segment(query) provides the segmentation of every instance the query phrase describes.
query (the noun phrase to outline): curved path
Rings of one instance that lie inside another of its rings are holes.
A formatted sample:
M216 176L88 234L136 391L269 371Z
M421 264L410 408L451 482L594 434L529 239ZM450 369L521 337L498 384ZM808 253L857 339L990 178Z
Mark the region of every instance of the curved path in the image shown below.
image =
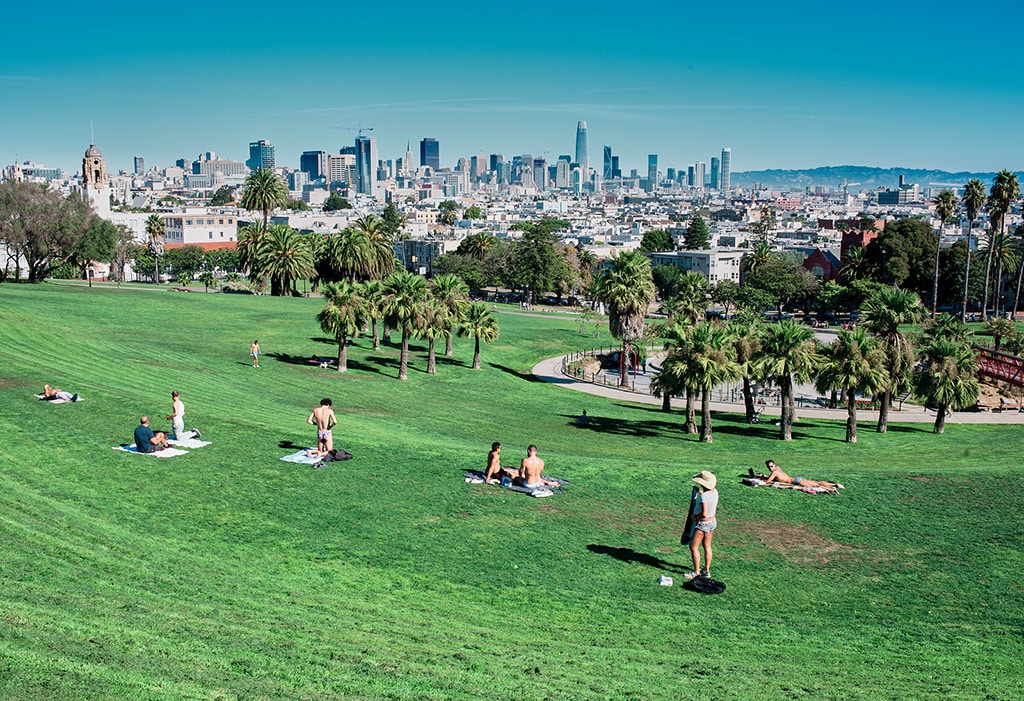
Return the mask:
M647 404L661 405L661 399L649 394L624 390L611 386L583 382L561 373L562 355L539 362L531 371L540 379L591 395ZM946 417L946 424L1024 424L1024 413L1016 411L994 412L962 411ZM935 412L916 405L904 405L904 411L890 411L889 419L891 423L934 423ZM796 417L828 419L844 421L846 417L846 408L836 409L797 407ZM712 401L711 407L713 411L743 413L744 408L742 404ZM858 423L877 421L878 412L871 410L858 410ZM779 416L779 406L765 406L762 416L769 421ZM672 399L673 408L679 408L683 400Z

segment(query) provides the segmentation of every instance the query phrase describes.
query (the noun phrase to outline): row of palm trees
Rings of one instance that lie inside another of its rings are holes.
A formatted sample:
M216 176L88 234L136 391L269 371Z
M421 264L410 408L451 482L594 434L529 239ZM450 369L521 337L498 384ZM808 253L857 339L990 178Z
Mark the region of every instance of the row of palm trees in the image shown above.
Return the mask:
M408 376L410 338L416 337L428 340L427 374L436 374L435 342L444 339L446 357L453 356L452 335L473 336L475 344L472 368L480 370L480 341L488 343L498 338L500 329L486 302L469 302L469 289L461 279L453 275L437 276L429 282L422 276L399 269L382 280L370 280L360 283L349 280L327 283L322 289L326 302L318 317L321 329L332 336L338 344L337 368L340 373L347 370L347 339L356 337L368 329L372 329L374 350L380 349L379 321L401 333L401 347L398 379L406 380Z

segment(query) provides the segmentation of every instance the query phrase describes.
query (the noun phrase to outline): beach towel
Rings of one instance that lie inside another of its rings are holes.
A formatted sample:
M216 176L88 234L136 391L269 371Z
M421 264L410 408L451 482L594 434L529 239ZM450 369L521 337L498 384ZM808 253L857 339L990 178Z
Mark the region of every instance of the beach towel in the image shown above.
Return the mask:
M687 512L687 516L681 536L680 540L680 544L684 546L689 545L693 538L694 533L696 529L696 522L694 516L694 511L700 491L695 485L692 489L691 496Z
M38 399L46 401L51 404L61 404L71 402L79 402L84 399L76 394L72 395L72 399L66 399L60 398L51 400L47 400L44 394L40 394L33 395Z
M139 453L135 445L121 445L119 446L113 446L113 450L117 450L135 454L146 455L162 458L168 458L188 454L188 451L175 448L168 448L151 453Z
M513 484L497 485L491 485L527 494L536 498L545 498L564 491L564 486L570 484L570 481L545 475L543 479L556 483L551 486L546 485L538 488L532 489ZM485 483L484 474L482 471L472 470L463 472L464 479L467 483L480 484Z
M320 457L310 456L307 451L311 450L315 450L315 448L310 448L308 449L304 449L280 458L281 461L300 464L313 465L320 461Z
M769 483L758 478L748 477L742 477L741 482L745 485L755 487L761 487L766 486L778 489L790 489L804 492L810 494L837 494L839 490L833 490L822 487L808 487L791 484L774 482Z
M169 439L168 443L174 446L193 449L204 447L210 445L211 441L204 441L192 438L186 439Z

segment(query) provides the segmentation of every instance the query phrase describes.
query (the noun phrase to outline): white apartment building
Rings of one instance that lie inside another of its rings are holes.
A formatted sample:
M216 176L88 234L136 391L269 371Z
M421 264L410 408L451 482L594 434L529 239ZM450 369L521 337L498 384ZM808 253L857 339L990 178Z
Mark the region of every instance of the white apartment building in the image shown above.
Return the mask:
M237 240L238 220L236 214L205 207L187 207L181 212L162 214L166 224L165 246L172 248L187 245L196 245L209 250L215 250L221 248L235 248Z
M692 272L701 274L712 284L728 279L739 283L742 258L747 250L738 248L689 251L657 252L649 254L652 265L675 265L685 272Z

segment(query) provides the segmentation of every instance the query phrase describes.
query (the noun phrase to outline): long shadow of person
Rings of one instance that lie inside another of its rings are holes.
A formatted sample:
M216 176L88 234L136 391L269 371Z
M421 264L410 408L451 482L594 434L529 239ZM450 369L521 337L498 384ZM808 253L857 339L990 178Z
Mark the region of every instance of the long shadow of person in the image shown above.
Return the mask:
M669 562L645 553L638 552L629 548L609 546L594 544L589 544L586 549L598 554L608 555L623 562L640 564L658 569L677 572L688 572L688 568L682 565Z

